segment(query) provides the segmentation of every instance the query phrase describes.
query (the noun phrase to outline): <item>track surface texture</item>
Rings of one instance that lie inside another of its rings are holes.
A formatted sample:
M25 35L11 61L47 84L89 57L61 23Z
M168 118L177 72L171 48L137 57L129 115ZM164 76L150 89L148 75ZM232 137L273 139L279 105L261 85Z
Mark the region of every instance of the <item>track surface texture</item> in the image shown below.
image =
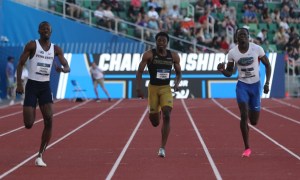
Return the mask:
M147 100L135 99L121 99L117 100L96 102L91 100L78 103L66 100L56 100L54 104L53 135L43 158L47 164L46 168L36 167L34 163L40 143L43 126L43 120L39 109L38 109L35 123L32 129L28 130L23 127L22 106L18 104L12 106L0 105L0 179L17 180L78 180L120 179L125 180L164 180L168 179L177 180L187 179L191 180L208 179L248 180L285 179L300 179L300 99L262 99L261 115L257 127L250 126L250 144L252 151L250 158L242 158L241 155L244 149L239 124L239 111L235 99L175 99L171 118L171 130L166 148L166 158L161 158L156 155L160 145L162 119L159 126L154 129L148 119Z

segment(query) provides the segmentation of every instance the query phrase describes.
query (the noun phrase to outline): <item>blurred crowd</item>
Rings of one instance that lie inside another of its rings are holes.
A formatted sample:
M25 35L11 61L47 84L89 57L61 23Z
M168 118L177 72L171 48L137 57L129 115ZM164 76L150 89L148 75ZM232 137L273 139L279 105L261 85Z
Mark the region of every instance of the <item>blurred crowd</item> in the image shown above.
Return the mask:
M193 11L190 12L185 3L168 5L160 1L154 0L149 0L145 2L140 0L130 0L130 3L117 0L102 0L97 2L97 7L93 11L93 16L99 26L114 29L116 19L122 19L128 21L137 25L134 29L126 27L126 25L120 26L125 32L131 29L135 37L141 37L143 31L143 37L149 41L154 41L153 34L147 30L142 31L143 28L164 31L180 39L171 41L170 45L173 49L187 52L204 52L203 46L222 52L227 53L229 49L235 45L233 34L238 27L245 27L249 29L251 41L260 45L267 51L285 52L299 62L300 44L299 33L300 13L299 0L284 0L279 4L271 3L267 3L263 0L246 0L243 2L237 2L233 3L226 0L197 0L196 2L190 3L193 7ZM80 10L79 2L75 0L65 0L68 4L66 12L71 16L78 18L86 18L85 13ZM200 48L195 49L181 40L185 40L191 42L201 45Z

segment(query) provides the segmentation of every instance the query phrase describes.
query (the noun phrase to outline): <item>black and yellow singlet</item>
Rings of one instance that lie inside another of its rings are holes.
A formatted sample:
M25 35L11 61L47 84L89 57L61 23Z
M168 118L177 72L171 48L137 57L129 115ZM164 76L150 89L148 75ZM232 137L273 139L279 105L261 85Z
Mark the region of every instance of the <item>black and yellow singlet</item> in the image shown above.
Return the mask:
M161 85L169 85L170 81L172 67L174 62L173 61L172 55L170 50L167 50L167 55L165 56L160 56L156 51L156 49L152 49L153 57L152 61L147 64L148 69L150 76L150 84L152 85L156 85L160 86Z

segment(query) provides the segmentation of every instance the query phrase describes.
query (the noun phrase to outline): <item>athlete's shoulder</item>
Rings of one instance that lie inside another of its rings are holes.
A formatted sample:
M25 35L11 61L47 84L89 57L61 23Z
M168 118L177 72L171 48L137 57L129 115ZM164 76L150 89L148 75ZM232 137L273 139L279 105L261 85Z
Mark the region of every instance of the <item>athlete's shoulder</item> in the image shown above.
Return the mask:
M236 45L231 49L229 50L228 54L233 54L239 52L238 47L238 45Z
M179 54L178 53L174 51L168 50L170 53L172 58L175 59L173 58L179 59Z
M26 45L36 45L36 40L31 40L29 41L28 41Z
M258 49L263 48L261 46L256 44L252 42L250 42L249 45L251 48L255 48Z
M263 52L264 54L264 50L261 46L251 42L250 44L250 48L253 49L254 52L262 54Z
M143 57L148 57L146 58L151 57L153 56L153 49L150 49L148 50L143 53Z
M173 54L177 54L177 55L179 54L175 51L167 49L167 52L170 52L173 56Z
M30 42L29 40L25 46L25 49L28 50L35 50L36 46L36 41L34 40L30 40Z
M61 47L52 43L50 44L53 45L54 51L57 52L62 52L62 51Z

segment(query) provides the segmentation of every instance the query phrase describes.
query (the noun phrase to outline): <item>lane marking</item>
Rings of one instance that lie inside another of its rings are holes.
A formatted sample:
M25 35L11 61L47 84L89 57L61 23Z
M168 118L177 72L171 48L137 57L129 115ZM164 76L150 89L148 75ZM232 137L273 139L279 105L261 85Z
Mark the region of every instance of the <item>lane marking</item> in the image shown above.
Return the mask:
M207 147L200 133L200 132L197 127L189 111L188 110L186 105L183 99L181 99L181 101L187 114L192 125L203 148L207 157L212 168L217 180L222 180L222 178L214 162L212 157L211 156Z
M249 127L250 127L259 133L272 142L276 145L278 146L287 152L291 155L295 157L296 159L300 160L300 157L296 154L284 146L282 145L278 142L267 135L261 131L250 124L249 123ZM235 114L229 110L227 109L214 99L211 100L222 109L227 112L231 115L235 117L236 119L240 120L240 117Z
M12 113L6 115L0 116L0 119L6 118L12 116L22 113L24 111L21 111L23 110L19 111Z
M88 100L78 105L72 107L68 109L61 111L57 113L53 114L53 118L54 117L56 116L72 110L77 108L78 107L83 105L91 101L92 100ZM17 128L4 133L0 134L0 137L2 137L6 135L10 134L17 131L21 129L26 129L24 128L26 127L22 126ZM33 123L35 124L40 122L43 121L43 118L41 118L37 120Z
M113 166L106 178L106 180L110 180L113 176L118 167L126 152L134 137L139 128L145 117L148 111L148 109L147 107L143 114L135 128L128 140L126 144L122 150L119 156Z
M23 112L22 110L20 111L19 111L9 114L1 116L0 115L0 119L1 119L15 115L16 115ZM54 102L56 103L62 100L58 100ZM20 102L16 104L22 104ZM9 105L5 107L11 107ZM39 108L38 106L37 109ZM14 105L16 105L15 103ZM0 109L1 109L1 108L0 107Z
M105 110L98 114L81 125L71 131L65 135L58 139L54 142L48 145L48 147L46 149L52 148L51 147L65 139L85 126L92 122L96 119L112 109L122 101L124 99L119 99L118 101L109 107ZM38 155L38 152L34 154L20 163L15 166L9 170L5 172L1 175L0 174L0 179L1 179L5 177L11 173L16 170L23 165L34 158Z
M288 106L296 109L300 109L300 107L289 103L283 101L278 99L272 98L271 99L277 102Z
M270 113L283 118L293 122L300 125L300 121L298 121L296 120L281 114L275 112L266 108L262 107L262 109Z

